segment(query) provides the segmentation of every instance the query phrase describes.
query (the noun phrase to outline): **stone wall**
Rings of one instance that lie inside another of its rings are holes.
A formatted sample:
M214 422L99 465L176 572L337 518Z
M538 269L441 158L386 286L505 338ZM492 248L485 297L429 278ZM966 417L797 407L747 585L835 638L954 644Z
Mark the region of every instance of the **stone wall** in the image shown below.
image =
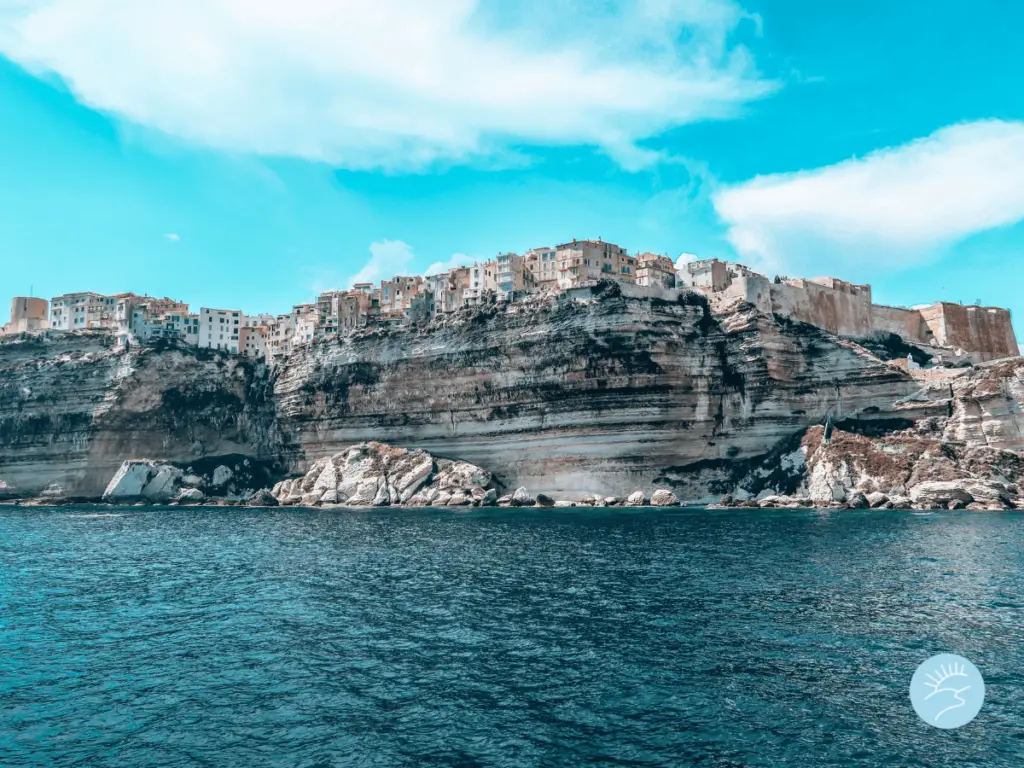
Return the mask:
M906 309L881 305L873 305L871 309L872 323L872 330L896 333L906 340L913 343L934 343L934 337L930 330L924 325L920 310L912 309Z
M931 306L920 310L923 322L939 345L962 349L976 353L985 361L1020 355L1008 310L990 307L966 306L945 302L939 302Z
M829 278L824 278L813 281L800 279L771 284L772 312L811 324L837 334L847 336L863 336L871 330L871 286L851 284ZM826 279L831 284L822 284Z

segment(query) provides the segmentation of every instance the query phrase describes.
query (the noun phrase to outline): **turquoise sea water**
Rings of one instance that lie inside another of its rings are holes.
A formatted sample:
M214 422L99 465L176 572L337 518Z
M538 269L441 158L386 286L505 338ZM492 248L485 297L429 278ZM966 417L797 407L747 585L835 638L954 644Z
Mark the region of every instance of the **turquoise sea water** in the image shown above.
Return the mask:
M1024 516L1013 514L773 511L361 511L209 509L0 509L0 766L569 766L1023 766L1024 757ZM962 729L944 732L921 723L909 703L908 686L918 663L945 650L971 659L985 676L987 698L978 718Z

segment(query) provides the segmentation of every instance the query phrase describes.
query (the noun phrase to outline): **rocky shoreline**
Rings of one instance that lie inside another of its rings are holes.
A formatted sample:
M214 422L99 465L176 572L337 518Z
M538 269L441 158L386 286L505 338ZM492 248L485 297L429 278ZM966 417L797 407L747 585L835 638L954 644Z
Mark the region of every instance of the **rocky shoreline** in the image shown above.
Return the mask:
M271 487L248 487L259 474L245 458L233 467L220 464L207 474L150 459L125 460L99 499L67 497L54 487L34 498L2 498L1 503L25 506L107 505L162 506L345 508L399 507L412 508L578 508L587 507L662 508L685 506L712 509L774 509L944 510L998 511L1024 508L1024 459L1015 451L975 448L961 453L932 433L939 425L926 421L908 430L874 439L826 427L808 429L795 455L778 456L773 472L787 465L799 480L792 493L764 491L748 498L740 484L735 495L727 493L714 501L687 502L668 489L638 490L624 497L594 493L575 499L559 499L521 487L503 493L490 472L469 462L435 457L421 449L407 449L376 442L360 443L314 462L304 475L278 481ZM794 486L784 473L775 480L780 486ZM767 468L759 466L754 474L763 474Z

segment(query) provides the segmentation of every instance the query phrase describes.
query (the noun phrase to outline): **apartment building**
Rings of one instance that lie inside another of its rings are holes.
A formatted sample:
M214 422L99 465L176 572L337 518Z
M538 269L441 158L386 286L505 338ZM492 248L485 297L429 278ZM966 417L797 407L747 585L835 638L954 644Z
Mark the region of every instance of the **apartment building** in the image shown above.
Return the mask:
M239 351L243 356L257 360L270 361L269 346L269 325L251 325L247 324L240 327L239 338Z
M636 281L637 285L649 287L653 286L665 288L674 288L677 284L677 276L674 262L667 256L649 253L644 253L637 256L636 271Z
M629 255L625 249L612 243L607 243L599 240L576 240L556 246L558 285L562 289L591 284L603 278L610 278L630 283L635 283L636 258Z
M513 293L534 290L537 286L534 273L527 267L527 258L513 253L504 253L497 256L494 269L495 273L494 288L500 298L510 297Z
M197 347L224 350L235 353L239 352L240 331L245 319L244 313L239 310L208 308L203 307L200 311L199 318L199 330Z
M92 292L74 292L51 298L50 306L50 328L60 330L75 330L108 327L112 326L114 321L113 314L117 302L115 298Z
M524 256L525 266L532 276L535 286L539 289L557 288L558 272L556 250L548 247L541 247L528 250Z

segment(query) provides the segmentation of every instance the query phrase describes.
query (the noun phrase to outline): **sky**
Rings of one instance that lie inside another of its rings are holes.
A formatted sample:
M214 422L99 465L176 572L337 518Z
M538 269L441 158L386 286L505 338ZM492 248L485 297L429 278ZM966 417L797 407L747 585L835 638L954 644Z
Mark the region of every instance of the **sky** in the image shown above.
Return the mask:
M1024 337L1024 267L1024 48L1018 41L1024 6L1007 0L828 3L812 0L431 0L0 0L0 302L18 294L48 297L79 290L167 295L201 306L280 313L324 290L401 274L427 274L501 253L597 236L635 251L738 260L770 275L837 277L872 284L875 302L907 306L940 300L1010 307L1019 337Z

